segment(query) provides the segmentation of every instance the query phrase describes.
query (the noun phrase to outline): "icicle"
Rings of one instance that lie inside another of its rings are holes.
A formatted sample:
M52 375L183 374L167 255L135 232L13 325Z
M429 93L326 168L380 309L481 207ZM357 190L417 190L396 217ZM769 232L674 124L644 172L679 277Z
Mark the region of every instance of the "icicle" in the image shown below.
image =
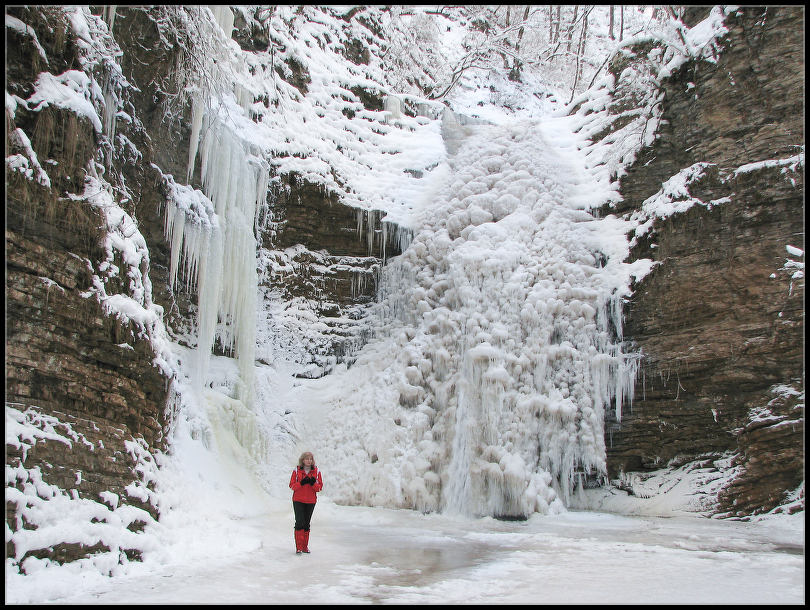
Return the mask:
M226 6L222 5L215 5L207 7L213 12L216 21L225 34L227 39L231 39L232 35L234 20L234 15L232 10Z
M240 370L241 384L237 391L245 404L252 404L254 372L256 296L258 284L255 229L259 210L265 205L269 176L269 166L254 155L249 145L241 140L216 116L206 114L201 166L203 187L213 203L216 214L222 224L221 266L229 271L221 280L219 304L219 314L225 324L220 339L222 347L236 357ZM210 341L215 335L209 331Z
M182 242L184 234L186 215L184 211L173 205L174 202L170 202L174 208L174 213L167 212L167 218L171 218L171 226L169 230L171 247L170 272L170 285L175 288L177 281L177 274Z
M199 204L211 208L208 212L212 220L197 218L195 222L189 220L190 208L171 204L167 206L166 229L167 239L171 238L172 252L170 278L176 283L182 248L185 261L185 275L188 285L196 283L198 294L198 368L196 384L199 389L204 386L212 346L217 338L224 349L236 358L240 371L240 381L237 391L239 398L249 407L253 402L256 299L258 285L255 230L258 210L265 205L270 167L251 153L255 152L215 115L203 113L199 98L195 101L193 134L204 124L205 132L201 153L201 175L206 197L196 192L207 201ZM176 185L176 190L190 200L194 199L189 188ZM189 172L193 171L193 150L190 154ZM223 323L218 334L218 319Z
M105 103L104 112L104 132L111 143L114 141L117 119L118 106L116 98L112 91L109 90L109 84L106 84L103 94Z
M448 477L447 492L443 495L444 501L444 509L451 514L469 515L472 505L471 498L470 467L470 438L472 426L475 422L469 418L467 413L468 407L464 389L459 390L456 408L456 413L452 446L451 460L448 470Z
M210 118L206 115L204 118L205 130L206 135L203 139L203 145L200 153L201 161L201 168L200 166L203 188L206 192L210 192L210 176L209 165L211 162L211 154L214 143L214 138L208 137L208 132L213 129Z
M198 341L197 353L198 359L196 387L201 390L205 384L217 324L223 275L222 253L223 247L223 237L220 225L215 225L210 228L211 232L208 241L208 248L202 250L199 263L198 284L198 308L197 319Z
M357 207L356 212L357 230L358 238L359 242L362 242L363 228L363 223L365 211Z
M376 213L374 210L367 210L366 235L368 250L368 255L371 256L373 255L373 247L375 228L377 220Z
M209 234L206 228L207 225L186 222L184 234L184 248L185 266L186 290L190 291L192 286L196 286L199 282L199 262L203 251L208 249L208 238Z
M107 25L108 29L112 34L115 19L117 6L115 5L111 5L106 7L104 11L104 18Z
M194 96L192 108L192 120L189 145L189 155L187 167L187 172L186 183L190 184L193 175L200 136L200 132L202 127L203 111L203 101L201 92L197 92Z
M251 119L251 107L254 102L254 97L252 92L240 83L236 82L233 85L233 89L237 102L244 110L247 117Z
M267 194L269 190L270 180L270 169L268 163L261 159L257 170L256 183L256 221L258 222L259 218L265 218L265 224L269 214L269 209L267 199Z
M386 123L390 123L394 120L397 120L401 118L401 110L402 102L397 96L391 95L387 95L384 99L384 109L386 113Z

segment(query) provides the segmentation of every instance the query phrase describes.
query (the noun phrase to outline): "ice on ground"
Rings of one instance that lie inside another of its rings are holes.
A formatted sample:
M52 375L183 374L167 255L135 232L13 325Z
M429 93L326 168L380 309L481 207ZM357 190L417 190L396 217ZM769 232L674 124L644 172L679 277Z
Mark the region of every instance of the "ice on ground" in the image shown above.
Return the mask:
M294 555L291 505L279 505L260 515L235 521L206 520L200 523L197 540L176 539L174 560L120 577L91 580L53 570L27 579L7 581L7 603L53 601L72 604L139 603L321 603L480 604L571 603L802 603L804 599L803 514L747 523L683 517L632 517L590 512L569 512L551 517L537 515L525 522L508 522L377 508L340 506L320 501L313 516L309 555Z

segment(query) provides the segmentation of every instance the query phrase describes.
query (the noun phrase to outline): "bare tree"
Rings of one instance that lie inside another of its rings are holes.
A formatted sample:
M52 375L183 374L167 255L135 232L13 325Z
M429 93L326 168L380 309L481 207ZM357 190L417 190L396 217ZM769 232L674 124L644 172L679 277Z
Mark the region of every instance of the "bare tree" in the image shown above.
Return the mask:
M586 51L595 35L601 35L588 26L593 9L600 11L610 23L609 31L603 34L614 40L624 38L625 32L648 7L631 7L626 15L624 5L612 5L599 7L594 5L549 5L541 7L530 5L512 6L455 5L439 7L432 11L418 10L413 7L393 7L389 9L392 19L386 37L388 41L388 54L396 58L403 75L401 79L404 88L416 86L422 95L437 100L444 99L471 69L498 70L511 80L520 81L527 70L536 69L548 75L557 86L570 87L572 95L589 82L593 83L608 62L600 57L596 62ZM433 14L465 21L467 26L459 58L449 63L437 47L441 34L432 18ZM672 9L660 7L658 13L663 16Z
M519 52L520 50L520 45L524 35L525 29L525 25L527 22L530 15L530 5L526 5L521 24L518 31L518 35L515 48L516 57L512 68L510 71L509 78L516 81L520 81L520 73L523 63L520 58Z
M573 15L570 23L567 29L567 35L566 33L567 41L567 50L570 54L575 25L577 20L578 6L579 5L575 5Z
M560 37L561 12L561 8L558 4L557 8L556 17L555 40L555 42L558 42Z
M573 100L578 82L582 74L583 64L582 59L584 55L586 45L588 24L588 18L593 7L592 6L584 10L582 17L582 25L579 38L576 49L576 61L574 82L572 88L571 99L569 103Z
M553 13L553 6L549 4L548 13L549 36L548 40L549 44L553 43L553 33L554 29L553 22L554 24Z

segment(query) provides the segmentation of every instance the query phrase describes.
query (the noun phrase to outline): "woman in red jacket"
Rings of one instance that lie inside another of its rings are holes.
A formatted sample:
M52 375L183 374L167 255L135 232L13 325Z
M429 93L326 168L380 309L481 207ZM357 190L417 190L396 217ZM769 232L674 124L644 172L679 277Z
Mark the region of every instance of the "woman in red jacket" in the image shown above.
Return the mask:
M310 522L317 498L316 494L323 489L323 483L320 471L315 466L313 454L309 452L304 452L299 459L298 467L293 471L289 485L293 492L293 505L295 516L295 524L294 529L296 548L296 554L309 553L308 544L310 529Z

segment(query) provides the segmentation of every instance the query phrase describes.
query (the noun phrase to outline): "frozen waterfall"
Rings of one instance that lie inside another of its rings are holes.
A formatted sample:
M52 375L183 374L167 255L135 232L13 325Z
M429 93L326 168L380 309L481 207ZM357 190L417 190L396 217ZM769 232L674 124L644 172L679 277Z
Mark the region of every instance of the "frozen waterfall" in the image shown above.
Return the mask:
M627 241L618 219L596 219L585 210L605 195L571 147L551 134L560 127L549 122L471 128L459 145L437 200L425 208L409 248L385 268L378 311L377 339L366 347L354 367L343 373L342 391L332 379L327 396L307 393L306 400L325 403L318 422L312 424L312 443L335 478L331 495L339 502L438 510L473 515L515 516L559 511L583 474L602 476L606 473L604 435L606 417L620 418L622 403L631 400L638 356L622 351L622 299L628 295L630 278L649 272L649 260L626 265Z

